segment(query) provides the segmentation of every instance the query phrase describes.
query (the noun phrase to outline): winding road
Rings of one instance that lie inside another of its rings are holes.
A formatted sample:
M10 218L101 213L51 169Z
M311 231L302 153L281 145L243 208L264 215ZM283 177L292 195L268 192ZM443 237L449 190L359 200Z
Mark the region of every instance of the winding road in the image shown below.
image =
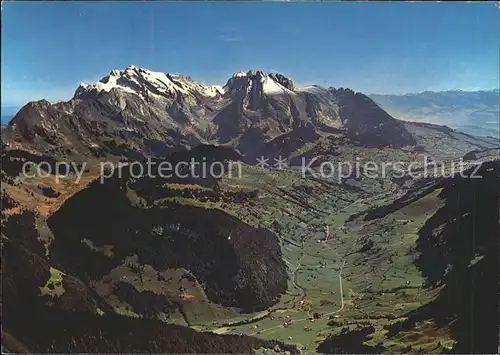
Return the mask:
M344 308L344 303L343 286L342 275L343 269L347 261L341 257L327 242L323 243L342 260L342 265L338 273L341 307L337 310L323 314L323 316L329 316L341 312ZM281 324L275 326L263 329L253 332L247 335L252 336L264 333L272 330L285 327ZM299 263L294 271L292 271L293 277L293 281L294 285L303 291L304 296L306 292L305 289L296 283L295 278L295 273L300 269L301 265L302 256ZM293 324L308 320L310 318L300 318L302 319L295 320Z
M342 274L346 263L346 259L341 256L336 250L329 245L329 242L334 239L324 240L323 244L333 252L342 261L342 265L338 272L338 276L340 295L340 300L341 304L340 308L334 311L327 313L323 314L324 317L339 313L343 310L345 305L344 301L343 286ZM351 203L338 211L336 213L341 213L349 209L353 206L361 202L373 200L392 193L392 191L382 193L377 195L356 200ZM301 263L305 254L304 252L298 262L297 266L292 272L293 277L292 281L295 287L302 290L303 296L304 298L306 294L306 290L297 283L296 280L295 275L302 265ZM275 326L263 329L253 332L247 335L253 336L267 332L279 328L283 328L283 324L280 324ZM302 319L295 320L294 324L308 320L310 318L300 318ZM304 247L304 243L302 241L302 248ZM273 312L272 310L270 314Z

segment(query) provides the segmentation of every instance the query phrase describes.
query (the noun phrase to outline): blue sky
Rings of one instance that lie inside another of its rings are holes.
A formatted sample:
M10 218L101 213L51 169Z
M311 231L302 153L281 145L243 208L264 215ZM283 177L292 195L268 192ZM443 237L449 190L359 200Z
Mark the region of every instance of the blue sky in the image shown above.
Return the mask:
M15 106L33 100L44 98L54 101L70 98L80 82L93 82L108 74L113 68L123 68L131 64L157 71L187 74L202 82L222 85L233 72L259 69L284 73L300 84L314 84L349 87L367 93L398 93L453 89L473 90L499 87L499 59L500 9L493 3L323 3L173 2L52 2L37 3L25 2L2 2L2 105Z

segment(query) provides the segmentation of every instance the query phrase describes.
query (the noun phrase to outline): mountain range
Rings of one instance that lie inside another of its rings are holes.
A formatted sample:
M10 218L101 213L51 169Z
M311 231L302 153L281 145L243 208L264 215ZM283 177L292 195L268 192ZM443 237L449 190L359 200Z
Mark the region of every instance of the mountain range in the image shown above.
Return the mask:
M1 134L12 146L67 158L116 156L129 158L143 155L161 156L176 149L193 147L201 143L213 143L233 146L249 162L260 156L300 157L318 151L321 141L331 145L337 141L371 148L417 146L429 135L426 130L452 141L444 145L440 153L446 153L449 146L460 145L463 153L474 148L482 149L494 146L499 140L492 138L476 139L475 144L464 134L431 124L405 122L395 119L364 94L343 88L326 88L319 86L295 87L292 80L280 74L268 74L261 71L236 72L223 86L205 86L186 76L153 72L146 69L130 66L122 70L114 70L95 84L78 86L72 100L51 104L44 100L27 104L15 116Z
M379 99L347 88L299 87L285 75L254 70L235 73L221 86L204 85L185 75L159 73L130 65L122 70L115 69L96 83L78 85L71 100L52 104L43 99L24 105L2 131L1 171L2 309L2 350L11 352L306 353L486 353L497 352L498 317L495 310L498 305L498 182L500 142L496 137L477 137L443 125L397 119L376 103ZM207 176L200 174L165 176L158 174L160 164L193 161L216 162L225 169L235 163L241 167L241 175ZM322 163L357 162L379 165L401 161L407 170L405 176L393 176L394 170L373 176L367 166L336 179L322 174ZM123 162L125 167L147 160L157 163L147 174L118 169L102 170L102 164ZM23 168L25 162L44 163L47 171L37 174ZM61 178L54 169L60 162L75 163ZM424 157L440 168L425 176ZM307 175L300 168L304 161L315 161ZM274 160L287 162L282 166L273 165Z

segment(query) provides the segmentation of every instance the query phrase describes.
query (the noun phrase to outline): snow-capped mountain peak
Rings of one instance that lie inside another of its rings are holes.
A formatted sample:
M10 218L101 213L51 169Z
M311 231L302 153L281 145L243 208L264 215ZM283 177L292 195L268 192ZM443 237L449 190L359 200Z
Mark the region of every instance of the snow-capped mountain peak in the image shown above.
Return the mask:
M280 74L268 74L262 71L249 71L247 72L238 72L233 74L224 87L225 91L231 94L244 90L247 92L260 92L268 95L288 93L293 93L294 88L292 80Z
M274 73L269 74L259 70L255 71L241 72L234 73L225 86L211 85L204 85L194 81L188 76L176 74L157 72L135 66L131 64L122 70L114 68L109 74L93 84L80 83L73 97L79 99L94 98L102 92L109 92L114 89L129 93L138 95L143 98L156 96L172 98L180 95L201 96L211 98L219 98L227 94L231 96L237 92L256 93L267 95L286 94L294 94L294 86L292 80L280 74Z
M101 79L96 83L90 85L82 83L77 89L74 96L76 98L81 98L92 97L102 92L108 92L114 89L121 90L130 93L136 94L142 97L154 95L171 97L179 94L192 95L200 95L213 98L223 94L224 90L219 86L215 86L203 85L192 80L187 76L158 72L153 71L137 67L133 65L129 65L123 70L114 69L106 76Z

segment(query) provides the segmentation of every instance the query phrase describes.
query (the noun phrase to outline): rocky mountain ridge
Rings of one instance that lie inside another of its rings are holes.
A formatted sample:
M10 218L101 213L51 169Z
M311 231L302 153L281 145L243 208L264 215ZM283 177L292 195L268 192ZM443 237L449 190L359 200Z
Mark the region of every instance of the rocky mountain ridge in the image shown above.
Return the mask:
M455 202L446 207L444 191L458 191L451 177L441 193L433 177L396 179L364 175L337 180L300 174L300 169L264 169L254 166L256 156L285 157L292 166L302 159L321 158L317 161L415 161L425 154L448 162L461 158L498 160L498 140L465 135L445 126L400 121L388 114L366 95L349 90L311 86L298 88L286 76L255 71L236 73L221 87L202 85L185 76L157 73L131 66L123 70L115 70L96 84L78 86L73 99L55 104L42 100L25 105L2 133L2 276L2 304L7 306L3 328L9 350L54 351L120 351L251 352L258 348L297 352L292 342L306 351L373 352L441 351L463 341L462 328L450 339L448 318L434 330L438 320L421 311L439 289L422 285L424 279L415 262L416 242L429 259L450 261L447 246L437 250L432 243L452 237L454 228L441 235L441 214L454 221ZM20 174L23 161L46 161L51 167L60 161L133 160L143 161L147 156L160 163L206 159L210 162L244 161L242 177L162 177L114 175L103 182L95 170L85 171L81 182L74 183L75 174L58 184L52 175L27 177ZM492 184L479 195L495 210ZM410 310L418 310L422 324L413 324ZM397 342L389 337L401 325ZM27 328L24 321L34 314L38 315ZM453 309L452 316L467 319ZM464 179L461 190L468 190Z
M282 152L285 144L283 138L293 141L294 151L308 149L307 144L318 143L322 137L336 135L343 138L347 144L370 147L411 147L419 144L417 136L408 129L412 124L399 121L388 114L366 95L347 89L324 88L319 86L296 87L292 80L280 74L269 74L259 71L235 73L224 86L203 85L186 76L153 72L146 69L130 66L122 70L115 70L93 85L79 85L70 101L51 104L44 100L29 103L21 109L2 132L2 138L12 147L72 159L104 158L131 159L147 156L164 156L173 150L188 149L201 143L227 144L233 146L248 160L263 155L272 156ZM494 141L464 146L462 154L477 148L483 149L493 147Z

